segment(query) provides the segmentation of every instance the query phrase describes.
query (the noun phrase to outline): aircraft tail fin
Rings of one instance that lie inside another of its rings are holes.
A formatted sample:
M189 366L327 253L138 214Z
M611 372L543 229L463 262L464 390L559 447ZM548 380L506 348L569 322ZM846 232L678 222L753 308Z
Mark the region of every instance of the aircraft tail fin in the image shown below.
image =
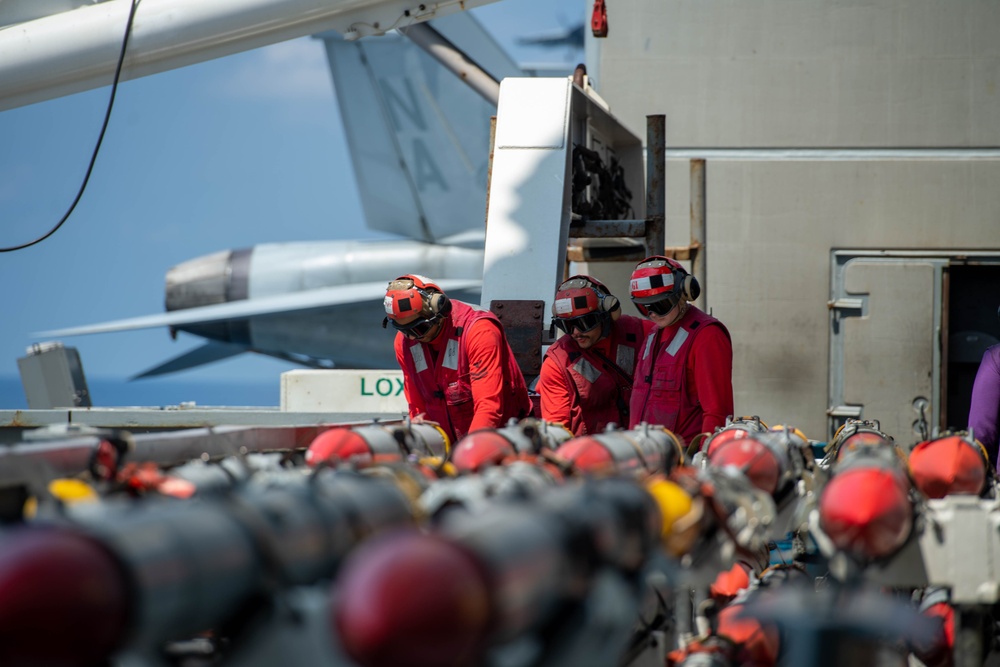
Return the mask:
M335 33L319 34L324 41L368 228L428 242L484 227L490 120L496 109L411 41L397 34L348 42ZM433 20L430 24L496 79L521 74L521 70L468 11Z

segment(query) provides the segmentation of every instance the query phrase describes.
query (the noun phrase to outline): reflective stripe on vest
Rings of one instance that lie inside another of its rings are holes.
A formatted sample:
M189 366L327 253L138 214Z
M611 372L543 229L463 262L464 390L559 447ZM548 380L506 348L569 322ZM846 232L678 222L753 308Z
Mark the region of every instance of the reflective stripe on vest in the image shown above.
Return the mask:
M619 345L617 349L616 358L616 364L624 371L630 374L634 372L635 356L635 350L631 347L623 345Z
M573 366L574 370L587 380L588 382L593 383L597 381L601 374L601 371L594 366L586 359L581 357Z
M687 339L690 333L685 329L679 328L674 337L665 351L671 356L675 356Z
M421 343L417 342L410 346L409 349L411 355L413 359L414 366L417 373L427 370L428 366L424 352Z
M459 340L454 338L453 338L448 340L442 363L442 367L457 370L459 362Z

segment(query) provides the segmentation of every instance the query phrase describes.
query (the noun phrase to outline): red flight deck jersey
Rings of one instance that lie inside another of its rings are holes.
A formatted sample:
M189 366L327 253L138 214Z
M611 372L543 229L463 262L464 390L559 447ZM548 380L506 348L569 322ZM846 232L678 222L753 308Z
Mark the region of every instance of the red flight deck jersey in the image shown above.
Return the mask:
M564 335L548 348L542 365L537 389L540 395L542 418L546 421L563 424L576 436L600 433L612 422L624 429L629 423L628 411L632 388L632 379L638 354L653 324L647 320L623 314L612 326L610 334L583 351L571 335Z
M722 323L692 305L678 323L651 333L643 346L636 371L631 404L630 429L643 421L664 426L688 442L700 433L712 433L716 427L724 427L726 417L733 414L732 363L732 342L728 331Z
M490 312L477 309L452 299L452 310L437 338L427 344L408 339L401 333L397 333L395 344L396 356L404 375L404 389L411 418L423 414L425 419L439 423L453 444L468 433L477 429L503 427L511 418L520 419L530 414L531 406L525 382L498 319Z

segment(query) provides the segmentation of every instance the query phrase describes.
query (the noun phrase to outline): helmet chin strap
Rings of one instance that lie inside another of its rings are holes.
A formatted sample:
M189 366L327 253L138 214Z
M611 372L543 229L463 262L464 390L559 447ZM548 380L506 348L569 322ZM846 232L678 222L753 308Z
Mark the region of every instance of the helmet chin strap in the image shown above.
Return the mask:
M430 343L437 339L443 329L443 317L437 314L436 320L430 329L426 333L425 335L417 339L420 342Z
M690 305L687 301L682 298L678 304L677 315L669 322L664 326L671 326L677 323L681 319L682 319L688 310Z
M608 337L611 333L613 322L616 319L612 313L604 313L601 319L601 335L598 340Z

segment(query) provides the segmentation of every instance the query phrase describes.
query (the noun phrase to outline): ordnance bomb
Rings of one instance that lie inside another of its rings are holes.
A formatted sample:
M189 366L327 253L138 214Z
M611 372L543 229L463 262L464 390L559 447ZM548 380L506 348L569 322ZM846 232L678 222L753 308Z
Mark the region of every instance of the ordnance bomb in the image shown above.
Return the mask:
M449 439L441 429L431 424L406 423L393 425L374 424L357 427L346 427L330 429L317 436L306 451L305 460L310 465L349 463L361 466L400 461L411 455L418 457L445 457L448 453L450 445Z
M324 470L315 475L293 475L264 489L251 485L224 497L182 501L147 499L139 503L106 503L76 517L76 524L31 525L0 535L0 615L6 622L0 631L0 655L5 665L87 667L104 661L121 648L151 652L164 642L217 628L249 613L282 586L302 586L332 576L347 553L371 535L388 528L413 525L412 508L397 486L351 473Z
M909 470L915 486L929 498L941 498L953 494L979 495L988 490L988 484L994 477L985 448L966 431L947 433L935 439L918 443L911 451L908 457Z
M348 560L337 581L333 599L334 626L346 652L363 667L406 664L415 667L480 663L490 649L549 628L537 640L558 643L558 616L583 603L603 570L610 569L628 578L636 575L658 541L662 521L656 503L642 488L629 480L607 479L551 488L530 504L499 503L480 513L452 513L437 531L427 534L412 532L388 534L363 546ZM604 637L605 650L624 650L634 619L624 618L620 636Z
M617 474L667 474L684 461L684 452L679 439L667 429L643 423L633 429L625 431L609 430L603 433L578 437L568 441L556 450L556 456L576 473Z
M459 472L479 472L490 466L495 466L517 457L535 457L554 452L561 444L572 438L572 434L562 425L535 419L525 419L498 429L484 429L470 433L456 443L450 460Z
M914 522L914 510L910 496L911 484L895 447L884 445L873 445L844 451L832 470L832 475L821 492L818 505L818 526L836 548L862 562L868 562L890 556L902 547L911 534Z

